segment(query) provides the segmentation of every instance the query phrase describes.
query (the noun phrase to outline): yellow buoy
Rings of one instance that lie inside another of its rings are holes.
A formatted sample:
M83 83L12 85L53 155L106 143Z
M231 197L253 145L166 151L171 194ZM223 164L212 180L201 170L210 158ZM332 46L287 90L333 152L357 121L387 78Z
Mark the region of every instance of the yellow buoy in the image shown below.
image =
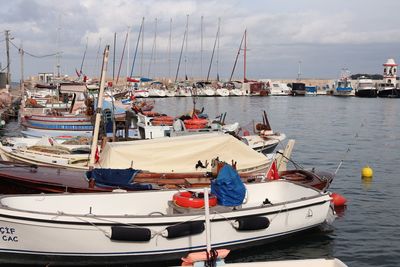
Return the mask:
M361 176L364 178L372 178L373 174L373 172L372 167L371 169L368 165L364 167L361 172Z

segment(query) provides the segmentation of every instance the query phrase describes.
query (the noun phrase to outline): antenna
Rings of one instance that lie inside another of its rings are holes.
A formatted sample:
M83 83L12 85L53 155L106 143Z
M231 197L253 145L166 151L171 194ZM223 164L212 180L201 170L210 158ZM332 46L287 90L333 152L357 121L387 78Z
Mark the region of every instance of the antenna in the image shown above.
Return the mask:
M59 79L60 75L60 59L61 55L59 51L60 34L61 28L61 15L60 13L59 18L57 30L56 45L56 60L57 76Z
M300 81L301 71L301 65L302 61L300 59L298 62L298 71L297 80Z

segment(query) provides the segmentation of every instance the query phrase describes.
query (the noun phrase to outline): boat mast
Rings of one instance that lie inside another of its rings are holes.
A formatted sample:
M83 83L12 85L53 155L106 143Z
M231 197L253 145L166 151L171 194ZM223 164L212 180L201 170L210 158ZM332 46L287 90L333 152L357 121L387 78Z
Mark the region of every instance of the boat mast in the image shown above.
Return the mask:
M247 29L245 29L244 36L244 77L243 82L246 82L247 81L246 76L246 59L247 43Z
M217 40L219 36L220 26L218 22L218 27L215 40L214 43L213 49L210 62L208 72L206 81L208 82L212 64L214 55L217 42Z
M141 48L141 60L140 73L140 77L142 77L143 73L143 68L144 52L144 16L143 19L142 31Z
M82 75L83 71L83 67L87 51L88 45L88 36L86 39L86 43L84 52L81 64L79 73L79 77Z
M128 26L127 37L127 53L126 70L126 77L128 77L129 73L130 54L130 32L131 28L132 27ZM125 83L127 80L128 79L125 79Z
M100 36L99 40L99 44L96 56L96 60L95 67L93 74L95 76L98 69L99 59L99 55L101 47L102 38Z
M119 66L118 71L117 77L116 84L118 84L120 73L122 65L124 55L125 51L128 38L129 33L129 29L128 27L128 31L127 31L125 39L122 53Z
M243 35L241 40L240 44L236 57L234 64L229 80L229 82L231 81L236 67L239 55L240 55L240 53L244 39L245 35Z
M22 96L24 96L24 61L23 59L24 55L23 44L21 40L21 46L19 50L20 56L21 73L20 87L21 95Z
M170 30L169 37L168 54L168 76L170 79L171 75L171 52L172 36L172 18L170 18Z
M217 59L216 61L217 75L217 81L219 81L219 55L220 39L220 26L221 18L218 18L218 31L217 48L217 57L216 55Z
M183 50L187 34L187 27L188 26L186 25L184 34L181 48L178 64L175 78L175 83L177 82L180 66L181 61L182 57ZM187 24L188 24L188 14L187 16Z
M104 92L105 82L105 78L107 71L107 66L109 54L109 45L106 45L103 56L102 70L101 75L100 88L98 98L98 105L97 103L95 122L92 139L92 143L91 150L89 165L90 168L93 168L95 161L95 155L97 150L97 146L99 130L102 113L103 98Z
M7 68L6 81L6 88L8 89L10 86L10 62L9 45L10 37L9 32L11 31L7 30L5 32L6 47L7 63L6 70Z
M142 29L144 22L144 16L142 19L141 25L140 27L137 41L135 51L133 60L130 74L130 77L132 77L135 63L136 58L138 49L139 43L141 37Z
M113 82L115 79L115 66L116 50L116 42L117 34L115 31L114 35L114 39L113 52Z
M189 15L187 15L186 32L186 36L185 53L185 80L188 80L187 75L187 61L188 45L188 29Z
M203 72L203 21L204 17L202 15L201 18L201 27L200 31L201 35L201 39L200 56L200 77L204 77L201 75L203 75L202 70Z
M156 47L157 31L157 17L155 20L155 29L153 43L149 64L147 77L150 77L150 73L152 62L153 60L154 62L154 66L156 63Z

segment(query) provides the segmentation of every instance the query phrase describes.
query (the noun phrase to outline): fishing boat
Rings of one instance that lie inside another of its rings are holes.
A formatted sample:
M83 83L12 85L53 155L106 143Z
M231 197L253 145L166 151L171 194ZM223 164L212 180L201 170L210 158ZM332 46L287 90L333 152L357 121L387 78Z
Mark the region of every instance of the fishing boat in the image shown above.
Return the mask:
M40 137L45 135L56 136L68 135L71 136L92 136L93 126L90 117L82 115L78 115L66 114L59 113L55 115L51 114L43 115L27 115L22 118L21 125L26 129L21 132L27 136Z
M263 154L269 154L273 152L279 143L281 143L286 137L285 133L274 132L272 129L268 120L266 112L264 110L263 115L263 122L256 125L254 130L256 134L253 135L247 134L240 136L240 140L241 140L246 144L258 152L260 152Z
M234 137L230 135L222 133L208 133L204 134L186 135L181 136L122 142L108 142L100 153L100 157L96 166L102 168L113 168L115 169L134 168L152 172L171 173L204 172L211 171L211 165L206 163L217 157L222 161L228 162L237 161L237 170L242 173L260 171L264 171L268 168L270 161L265 155L256 152L248 146ZM206 168L195 167L200 160Z
M336 96L355 96L355 91L351 83L350 78L350 72L347 68L343 68L341 72L340 77L339 79L335 81L334 86L333 95Z
M7 242L0 243L0 256L3 260L36 264L45 263L69 264L83 259L92 263L128 263L177 259L191 251L205 250L206 245L203 208L192 208L195 202L204 205L204 199L198 194L201 190L186 191L182 190L163 190L161 191L144 191L132 193L54 194L28 195L9 195L0 197L0 218L8 230L3 235ZM331 198L328 193L282 180L274 181L258 184L242 184L233 190L228 190L235 196L230 202L221 197L220 191L223 186L219 175L211 189L210 202L212 247L233 249L248 247L258 244L270 242L303 231L318 227L331 219Z
M17 143L6 145L0 144L0 156L3 160L12 161L49 166L55 166L68 168L87 169L88 165L90 149L89 145L62 145L50 137L44 137L41 139L35 139L38 140L34 145L30 144L32 138L27 138L26 143Z

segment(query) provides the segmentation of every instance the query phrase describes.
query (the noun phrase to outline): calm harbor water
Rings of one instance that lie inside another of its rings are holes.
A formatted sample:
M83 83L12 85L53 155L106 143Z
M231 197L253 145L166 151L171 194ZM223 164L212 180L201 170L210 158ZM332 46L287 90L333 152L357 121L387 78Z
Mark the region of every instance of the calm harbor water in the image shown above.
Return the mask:
M328 96L318 96L316 97L254 97L222 98L199 98L196 104L198 108L204 107L210 117L226 112L226 122L238 121L244 128L252 129L252 120L261 121L263 109L267 112L270 123L274 131L284 132L288 138L296 139L292 159L306 168L316 168L334 172L343 158L343 163L331 186L331 191L344 195L348 201L347 208L341 212L331 228L303 235L277 243L251 249L230 255L228 260L233 262L328 257L337 257L350 266L399 266L400 254L400 179L399 175L400 161L400 99L382 99L344 98ZM191 98L156 99L156 110L173 115L178 115L190 110L193 105ZM374 178L367 180L361 178L361 168L368 164L374 169Z
M400 180L398 169L400 165L400 99L381 99L343 98L328 96L319 96L315 97L269 97L201 98L197 99L196 107L200 109L204 107L207 114L212 118L227 111L226 122L239 122L242 127L251 130L253 120L261 121L262 110L266 110L272 128L277 132L284 132L288 138L296 140L292 159L306 168L316 168L334 172L343 158L343 163L334 180L330 189L345 196L348 201L347 208L341 211L333 226L304 234L283 241L232 253L226 261L232 262L335 257L339 258L349 266L399 266L400 252L400 192ZM156 100L156 111L167 113L172 116L180 115L189 111L193 108L192 98L168 98ZM374 169L374 178L367 180L360 178L360 171L367 163ZM16 127L11 123L9 127Z

